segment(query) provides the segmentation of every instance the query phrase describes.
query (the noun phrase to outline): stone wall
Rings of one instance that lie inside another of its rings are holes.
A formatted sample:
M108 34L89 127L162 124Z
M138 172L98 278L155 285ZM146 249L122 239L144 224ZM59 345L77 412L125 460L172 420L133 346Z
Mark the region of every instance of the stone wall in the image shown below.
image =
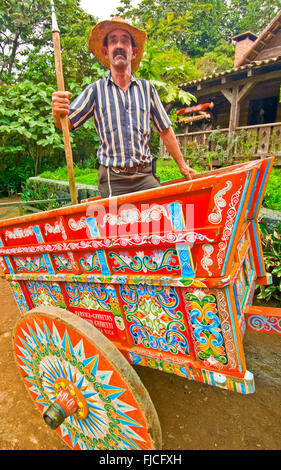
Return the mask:
M54 194L58 198L65 198L70 197L69 183L64 181L59 181L38 177L33 177L29 178L30 185L37 188L43 184L47 189L48 193L48 197L52 197ZM97 186L93 186L81 184L76 183L76 185L78 196L78 200L87 199L87 198L100 196L100 194Z
M281 224L281 211L278 211L265 208L262 207L259 213L259 221L261 221L267 228L270 231L277 229L278 225Z

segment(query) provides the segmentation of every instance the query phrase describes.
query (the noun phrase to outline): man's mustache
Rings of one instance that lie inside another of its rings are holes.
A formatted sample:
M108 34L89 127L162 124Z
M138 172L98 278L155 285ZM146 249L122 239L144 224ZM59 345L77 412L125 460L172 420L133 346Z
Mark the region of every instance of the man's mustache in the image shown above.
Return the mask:
M121 49L117 49L114 51L113 58L114 58L118 55L122 55L125 59L127 58L126 55L125 51Z

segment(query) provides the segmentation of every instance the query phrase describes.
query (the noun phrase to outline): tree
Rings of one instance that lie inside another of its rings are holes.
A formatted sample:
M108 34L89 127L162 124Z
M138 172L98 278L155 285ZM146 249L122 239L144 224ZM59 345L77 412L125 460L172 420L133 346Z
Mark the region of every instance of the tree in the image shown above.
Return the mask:
M39 54L36 58L38 61L40 55L49 58L52 54L51 11L49 0L1 0L0 15L1 57L0 77L2 81L8 82L12 82L14 78L24 74L34 59L34 54ZM84 37L92 26L95 21L93 17L85 13L79 6L79 0L56 0L55 3L62 44L62 48L66 47L67 57L72 57L78 54L78 50L84 54L83 59L85 59L85 45L87 41L84 42L84 47L80 47ZM65 38L72 38L71 46L76 47L67 47L69 40Z
M275 0L274 4L269 0L164 0L142 0L135 9L132 5L130 0L122 0L118 10L121 15L131 19L137 25L147 30L149 39L153 35L156 41L161 30L161 24L168 16L172 12L174 16L174 24L178 23L178 29L166 34L165 41L174 43L178 49L191 57L198 58L220 46L226 43L231 44L231 39L234 35L250 30L257 34L261 32L273 18L281 8L281 0Z
M149 41L148 43L139 68L136 74L138 76L149 80L155 85L168 113L172 108L174 102L179 102L185 105L189 105L191 101L194 97L191 94L180 89L178 85L185 81L187 74L192 79L198 78L199 75L191 60L189 60L175 47L166 48L164 43L160 42L150 45Z
M1 0L0 11L1 38L3 39L0 90L0 187L6 192L8 188L19 189L22 181L47 169L51 169L65 164L65 156L62 133L55 128L51 111L51 95L57 88L51 27L51 10L49 1L27 0ZM88 84L104 75L106 71L90 53L88 46L88 38L91 29L96 22L95 18L81 10L78 0L54 0L60 33L64 79L66 88L76 96ZM91 121L71 135L74 163L90 157L94 165L98 141L98 137Z
M225 6L226 0L193 0L167 0L163 2L160 0L142 0L135 9L129 0L123 0L119 9L120 14L133 20L135 24L147 30L149 40L152 36L156 40L163 39L167 42L176 46L180 51L191 56L197 56L201 55L206 51L210 51L218 42L222 25L221 19L226 7ZM171 15L173 19L173 29L166 28L167 24Z
M166 45L172 46L177 45L190 27L192 20L192 15L190 10L188 9L185 0L168 0L164 2L160 0L142 0L135 9L131 4L131 0L121 0L121 6L117 10L120 15L127 19L131 19L134 24L139 27L146 30L148 36L148 40L154 42L159 41L165 41Z
M226 35L228 39L235 35L249 30L259 35L279 11L281 7L281 0L275 0L274 3L270 0L231 0L229 6L227 14L224 19L225 29Z
M235 46L226 42L220 45L215 47L213 51L207 52L202 56L195 59L195 63L196 69L200 77L207 76L216 73L225 71L233 68L235 51Z
M47 0L37 1L39 0L27 0L23 1L13 0L1 0L0 19L1 49L2 49L1 66L1 75L6 78L18 71L24 57L29 54L32 47L41 46L47 42L43 34L48 27L48 18L47 11L50 7Z

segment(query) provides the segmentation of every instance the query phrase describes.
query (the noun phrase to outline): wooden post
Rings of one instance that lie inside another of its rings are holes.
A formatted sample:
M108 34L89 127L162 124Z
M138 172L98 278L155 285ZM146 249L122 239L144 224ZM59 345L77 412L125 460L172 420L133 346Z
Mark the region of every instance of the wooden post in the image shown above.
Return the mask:
M65 151L68 175L71 199L72 204L78 204L77 192L75 184L73 164L73 159L70 138L70 134L67 116L61 116L61 123L63 135ZM54 50L56 75L58 91L65 91L61 56L60 35L55 13L54 5L53 0L50 0L51 4L52 12L52 30Z
M238 124L240 107L240 102L239 104L238 98L239 90L237 85L233 89L232 94L229 124L229 132L230 136L232 135L236 128Z
M229 125L228 148L228 159L230 155L230 149L234 134L235 131L238 126L239 121L240 109L240 104L243 99L253 86L254 86L254 82L249 82L244 85L242 89L239 92L239 85L234 85L232 89L232 93L229 89L222 89L221 91L222 93L230 103L231 106L230 111Z

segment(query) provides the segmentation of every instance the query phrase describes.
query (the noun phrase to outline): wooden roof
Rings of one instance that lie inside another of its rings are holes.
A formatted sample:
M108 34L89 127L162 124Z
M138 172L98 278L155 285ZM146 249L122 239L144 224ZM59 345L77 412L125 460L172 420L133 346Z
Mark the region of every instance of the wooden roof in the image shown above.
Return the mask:
M255 41L257 39L257 35L250 31L245 31L245 32L238 34L232 37L232 40L237 41L242 40L248 37L253 41Z
M228 83L230 81L238 81L245 80L251 77L259 76L263 79L265 73L274 73L281 77L281 56L270 59L268 59L261 61L254 61L248 64L243 65L239 67L233 67L233 68L223 72L218 72L201 78L196 80L192 80L184 83L180 85L180 88L193 92L198 91L208 86L209 87L214 85L221 86Z
M237 63L237 67L251 62L254 61L261 52L263 50L267 47L270 41L275 37L281 26L281 9L273 20L269 24L262 32L258 37L253 43L253 44L245 54L241 58Z

